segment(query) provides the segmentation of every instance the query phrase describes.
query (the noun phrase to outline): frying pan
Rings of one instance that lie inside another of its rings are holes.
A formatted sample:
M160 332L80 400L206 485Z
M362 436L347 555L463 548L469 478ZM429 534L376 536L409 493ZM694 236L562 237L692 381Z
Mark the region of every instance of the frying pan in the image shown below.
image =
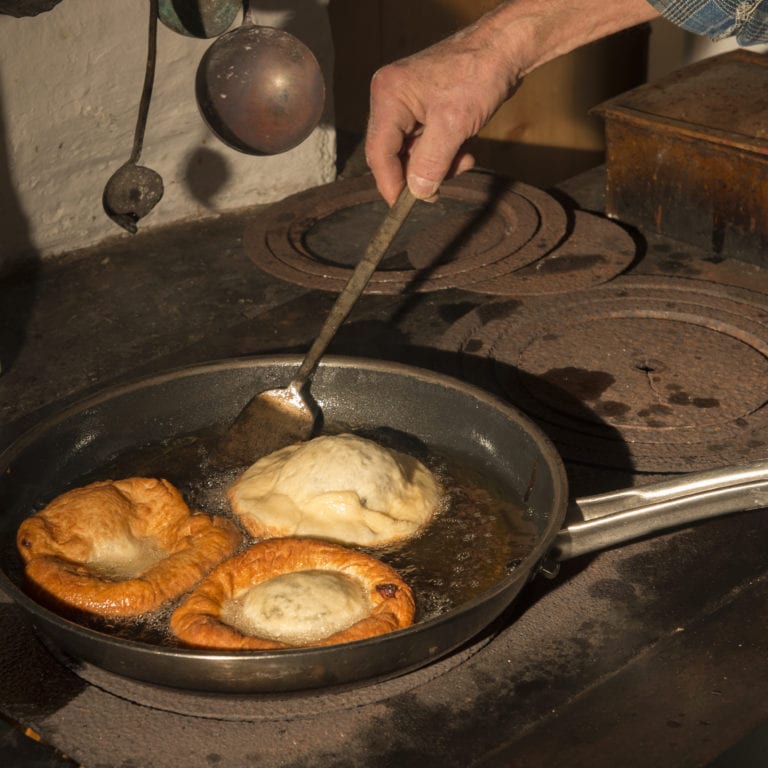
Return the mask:
M89 398L36 425L0 454L0 538L3 548L0 587L24 609L43 638L67 656L137 680L188 690L236 693L285 692L383 679L422 667L475 638L506 609L529 580L552 563L706 517L768 505L768 463L689 475L654 485L575 500L569 506L566 475L559 454L542 431L523 414L484 391L443 375L395 363L328 356L315 373L313 393L327 421L358 429L384 427L406 433L436 451L457 455L495 478L509 494L523 501L536 532L529 553L486 591L460 605L397 632L356 642L320 648L249 652L214 652L182 649L118 637L67 620L34 601L24 591L20 569L14 566L15 532L22 519L120 454L135 447L229 424L255 392L285 384L300 364L299 356L240 358L181 369L112 388ZM564 527L567 512L573 521Z

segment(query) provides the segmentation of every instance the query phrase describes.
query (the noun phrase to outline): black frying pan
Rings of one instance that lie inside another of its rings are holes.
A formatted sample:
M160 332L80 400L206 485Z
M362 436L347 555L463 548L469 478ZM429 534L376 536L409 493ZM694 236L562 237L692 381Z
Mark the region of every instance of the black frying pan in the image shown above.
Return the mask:
M299 357L241 359L184 369L108 390L41 423L0 454L0 541L3 547L0 587L26 610L40 633L68 656L135 679L178 688L214 692L284 692L384 678L422 667L473 639L499 615L543 565L696 519L768 505L768 464L685 476L682 480L580 500L570 505L577 522L563 528L567 507L567 482L561 459L549 440L527 417L479 389L441 375L393 363L329 357L319 366L311 389L327 421L358 429L385 428L406 434L436 451L462 457L524 503L535 532L530 550L515 567L480 595L404 630L357 642L320 648L230 653L184 650L115 636L61 618L27 596L13 550L18 523L59 493L79 484L118 455L139 446L227 425L255 392L286 384L300 363Z

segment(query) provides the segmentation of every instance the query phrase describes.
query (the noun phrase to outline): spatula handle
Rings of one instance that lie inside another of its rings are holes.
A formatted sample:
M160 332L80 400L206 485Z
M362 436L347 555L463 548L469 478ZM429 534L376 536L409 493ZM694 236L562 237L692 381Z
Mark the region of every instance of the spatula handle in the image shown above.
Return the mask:
M356 266L347 283L338 296L316 338L291 383L291 387L300 391L315 369L326 349L363 291L416 201L406 185L396 201L390 209L376 232L370 241L363 256Z

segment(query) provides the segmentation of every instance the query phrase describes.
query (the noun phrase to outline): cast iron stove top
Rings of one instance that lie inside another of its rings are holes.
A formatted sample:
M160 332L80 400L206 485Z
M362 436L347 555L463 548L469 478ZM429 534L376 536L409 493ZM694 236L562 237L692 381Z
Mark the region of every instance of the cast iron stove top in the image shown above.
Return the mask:
M61 753L87 768L207 766L234 767L485 766L697 767L706 766L764 724L768 713L763 693L768 676L768 635L764 631L768 582L768 516L761 510L719 519L566 563L554 580L536 579L493 627L457 653L424 669L394 679L337 690L276 696L196 695L147 686L62 657L40 640L13 603L0 600L0 710L7 720L37 733L50 746L27 761L22 743L13 741L6 765L66 765ZM716 259L683 244L628 231L600 216L603 173L598 169L549 194L477 173L454 185L442 209L423 210L423 220L392 252L381 283L365 295L331 347L334 353L399 360L473 379L527 410L555 439L566 460L573 496L626 487L670 473L762 456L768 271L743 262ZM3 281L2 398L4 443L64 404L115 382L188 364L244 355L304 351L316 333L355 250L329 258L329 243L355 232L363 242L376 205L364 180L341 180L342 212L306 193L276 206L221 221L139 236L46 262L33 261ZM524 220L529 228L510 249L501 234ZM682 374L670 338L672 323L684 339ZM501 192L492 217L476 220L493 190ZM638 350L628 348L629 327L638 329ZM599 354L609 346L621 351L609 361ZM447 262L433 261L452 242Z

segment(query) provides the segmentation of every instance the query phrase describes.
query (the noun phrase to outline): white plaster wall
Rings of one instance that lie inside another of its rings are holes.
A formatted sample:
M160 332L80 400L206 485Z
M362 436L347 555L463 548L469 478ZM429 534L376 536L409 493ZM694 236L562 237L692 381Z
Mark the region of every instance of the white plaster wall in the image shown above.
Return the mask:
M44 256L88 246L116 236L132 237L104 215L101 199L106 180L130 155L146 64L148 11L147 0L63 0L50 12L24 19L0 15L0 269L29 252ZM258 22L283 27L298 35L316 54L324 71L328 93L324 121L303 144L286 153L269 157L252 156L229 149L210 132L200 116L194 94L194 79L198 61L213 40L187 37L158 24L158 56L154 90L140 163L160 173L166 190L158 206L139 223L139 232L185 219L215 216L227 211L275 201L300 190L330 181L335 177L335 135L332 111L332 42L325 0L281 0L278 11L258 15Z

